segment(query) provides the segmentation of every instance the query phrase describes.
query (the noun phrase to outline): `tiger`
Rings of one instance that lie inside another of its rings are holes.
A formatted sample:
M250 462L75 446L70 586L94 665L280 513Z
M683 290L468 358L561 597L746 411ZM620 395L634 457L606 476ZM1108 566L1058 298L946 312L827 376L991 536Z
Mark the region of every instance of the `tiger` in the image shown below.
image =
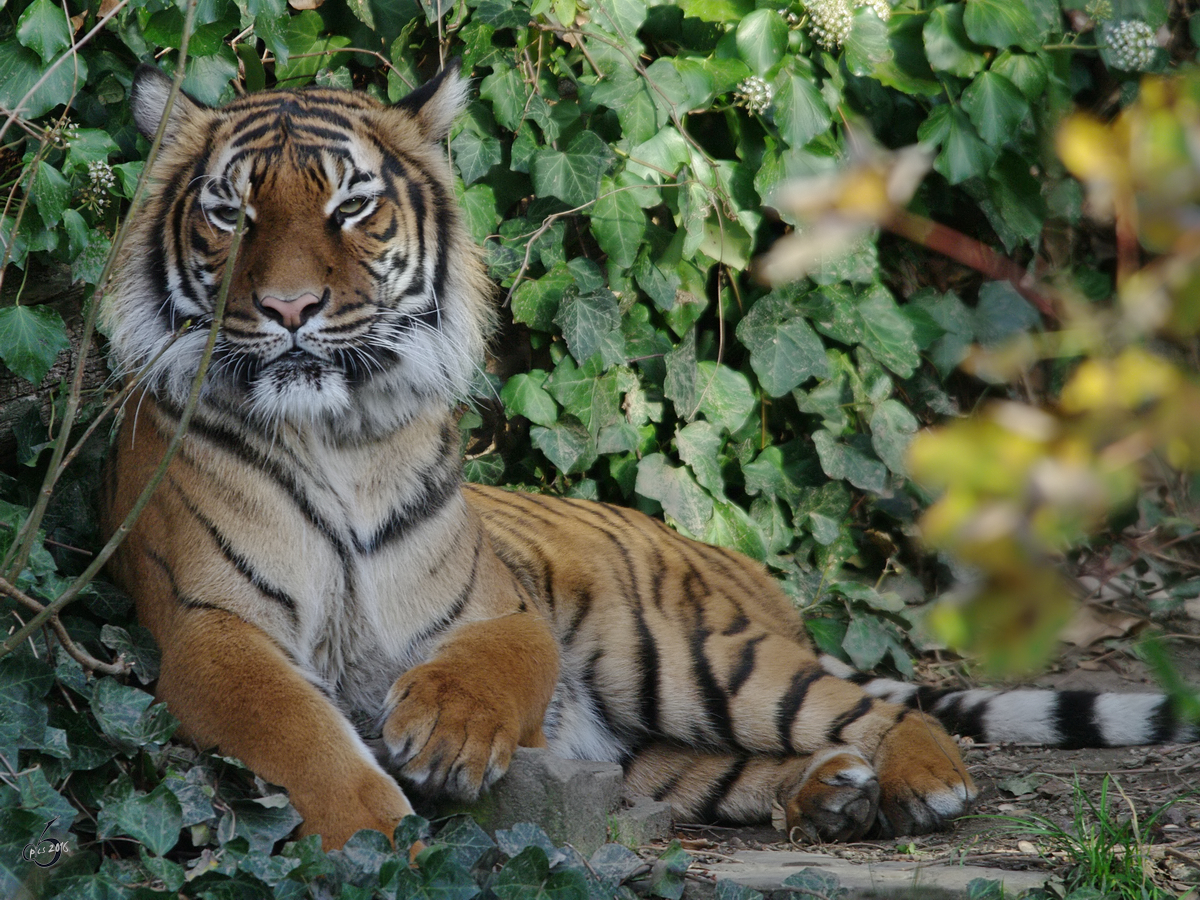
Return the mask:
M654 518L613 505L464 483L458 419L496 324L494 288L460 214L444 143L469 97L470 81L452 65L390 106L363 92L322 87L249 93L216 108L174 90L172 79L151 64L137 69L131 91L132 119L148 139L162 129L146 201L136 210L101 312L113 367L133 384L104 479L105 528L117 533L180 428L195 381L199 386L189 426L157 489L110 563L162 652L156 695L179 721L179 736L241 760L263 780L284 787L303 821L298 829L337 849L363 828L393 836L398 822L431 799L474 800L504 774L517 747L543 747L563 757L618 762L627 794L667 801L678 821L764 822L781 806L791 835L816 842L923 833L950 827L979 793L948 729L980 739L1099 745L1197 739L1162 695L942 691L866 676L812 649L799 612L764 566L732 550L696 542ZM211 331L215 337L208 370L199 378Z

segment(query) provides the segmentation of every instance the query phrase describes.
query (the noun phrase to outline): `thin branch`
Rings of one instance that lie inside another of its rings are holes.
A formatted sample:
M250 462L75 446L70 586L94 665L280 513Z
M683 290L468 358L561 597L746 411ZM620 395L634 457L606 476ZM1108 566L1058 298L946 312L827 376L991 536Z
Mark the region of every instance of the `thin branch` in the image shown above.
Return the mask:
M50 616L48 623L66 652L86 670L104 675L112 675L116 676L128 674L131 670L131 664L125 661L123 655L118 657L115 663L107 663L93 657L73 641L57 616ZM0 578L0 593L17 601L35 614L39 614L45 610L45 606L35 599L27 595L5 579Z
M924 247L936 251L980 272L991 279L1009 281L1021 296L1033 303L1047 320L1057 323L1058 317L1049 298L1028 284L1026 272L1014 262L986 245L949 227L904 210L899 210L883 223L884 227L896 234Z

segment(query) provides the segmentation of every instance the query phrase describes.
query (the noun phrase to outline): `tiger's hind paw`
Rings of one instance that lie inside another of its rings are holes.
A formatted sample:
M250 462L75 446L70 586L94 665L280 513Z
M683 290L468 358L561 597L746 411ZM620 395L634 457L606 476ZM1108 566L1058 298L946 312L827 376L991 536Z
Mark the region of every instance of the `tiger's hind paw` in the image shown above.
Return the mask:
M799 787L786 806L786 821L789 838L813 841L849 841L862 837L875 822L880 798L880 783L873 768L857 750L846 748L818 754L811 762Z
M910 713L886 734L873 761L880 778L881 794L875 835L881 837L922 834L946 829L950 820L966 813L978 792L962 760L954 740L934 721L923 714Z

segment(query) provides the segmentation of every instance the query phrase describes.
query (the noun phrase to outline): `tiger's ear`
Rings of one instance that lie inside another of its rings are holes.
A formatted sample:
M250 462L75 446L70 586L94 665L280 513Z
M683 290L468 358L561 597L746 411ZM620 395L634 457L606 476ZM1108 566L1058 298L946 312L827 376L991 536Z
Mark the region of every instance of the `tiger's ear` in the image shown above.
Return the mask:
M397 102L395 108L405 111L417 122L424 137L431 142L439 142L446 138L455 119L465 109L469 97L470 81L461 75L461 60L456 58L449 61L438 75Z
M205 107L182 92L178 92L168 112L167 105L172 86L172 79L155 66L142 63L137 69L133 81L130 100L134 120L140 133L148 139L152 140L164 115L170 116L163 135L164 146L177 138L184 122Z

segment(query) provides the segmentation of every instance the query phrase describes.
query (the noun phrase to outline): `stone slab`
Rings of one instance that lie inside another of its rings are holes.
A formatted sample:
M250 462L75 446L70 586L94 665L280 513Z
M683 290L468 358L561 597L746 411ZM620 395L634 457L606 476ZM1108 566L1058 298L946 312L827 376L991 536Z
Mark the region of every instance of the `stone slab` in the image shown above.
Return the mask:
M799 851L747 851L736 852L729 861L700 867L719 880L731 880L763 893L770 900L795 900L796 894L781 885L786 878L809 867L832 874L849 893L850 900L900 900L906 898L925 900L959 900L966 897L967 884L977 879L1001 881L1007 896L1015 896L1023 890L1042 886L1048 879L1047 873L1039 871L1016 871L990 867L923 863L917 860L858 863L824 854ZM686 900L707 900L716 896L715 887L691 882L685 895Z

